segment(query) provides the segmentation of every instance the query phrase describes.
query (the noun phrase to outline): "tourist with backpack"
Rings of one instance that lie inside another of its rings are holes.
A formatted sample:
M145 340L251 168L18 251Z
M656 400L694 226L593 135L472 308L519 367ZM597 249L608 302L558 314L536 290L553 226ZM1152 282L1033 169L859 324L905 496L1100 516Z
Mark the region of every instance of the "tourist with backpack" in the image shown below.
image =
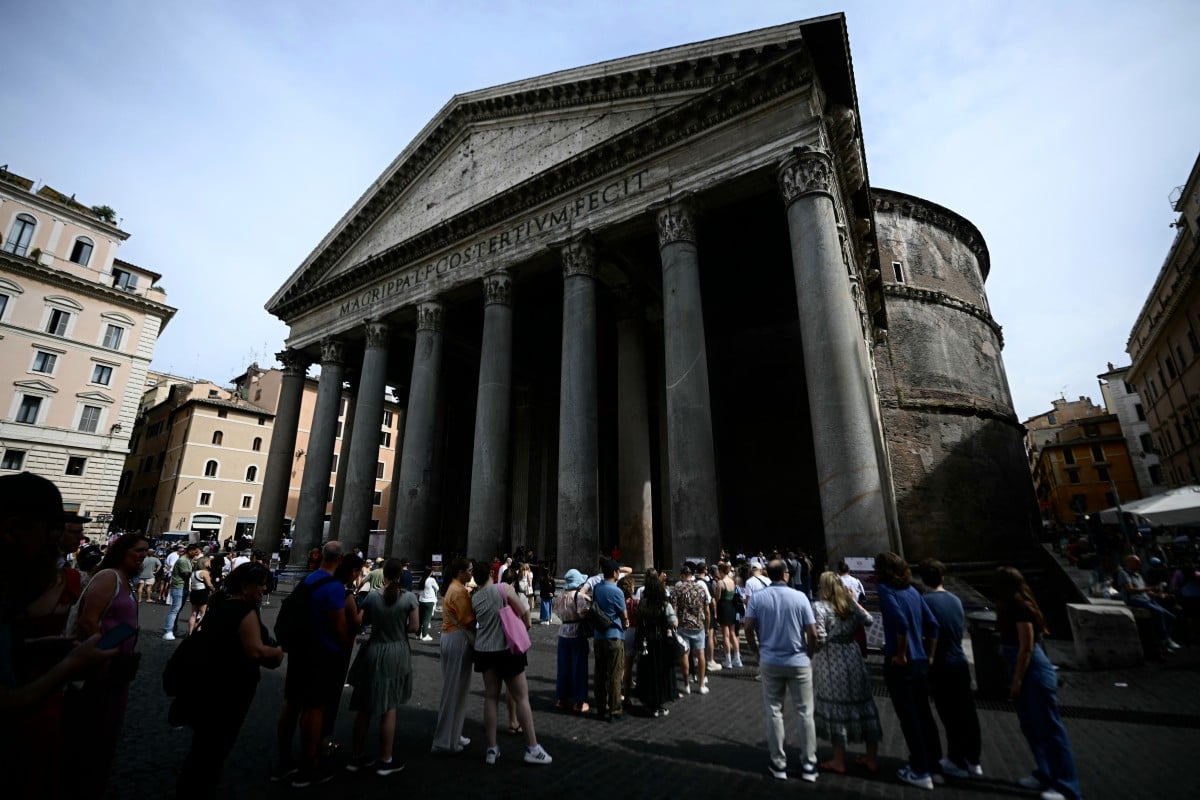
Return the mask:
M299 583L282 605L276 625L276 637L290 658L285 684L285 703L278 728L279 764L273 779L281 781L290 778L292 787L299 788L331 780L334 774L333 766L320 760L320 745L326 705L339 701L345 678L345 655L354 642L347 623L345 586L334 576L343 558L343 545L336 540L326 543L321 552L320 566ZM293 721L298 715L302 755L298 768L292 756L291 746Z
M561 620L557 640L556 709L563 710L571 709L580 714L588 712L588 669L590 628L586 625L585 619L590 603L590 597L582 589L587 578L577 569L570 569L565 573L563 592L553 598L553 611Z

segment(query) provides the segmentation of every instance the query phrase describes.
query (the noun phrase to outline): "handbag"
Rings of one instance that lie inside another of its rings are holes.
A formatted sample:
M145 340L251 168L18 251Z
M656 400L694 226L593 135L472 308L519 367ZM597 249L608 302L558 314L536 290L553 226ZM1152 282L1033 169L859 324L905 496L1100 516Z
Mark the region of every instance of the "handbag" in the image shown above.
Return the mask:
M509 651L516 655L525 654L529 649L531 644L528 632L523 622L509 605L506 596L498 585L497 590L500 595L502 605L499 610L499 616Z

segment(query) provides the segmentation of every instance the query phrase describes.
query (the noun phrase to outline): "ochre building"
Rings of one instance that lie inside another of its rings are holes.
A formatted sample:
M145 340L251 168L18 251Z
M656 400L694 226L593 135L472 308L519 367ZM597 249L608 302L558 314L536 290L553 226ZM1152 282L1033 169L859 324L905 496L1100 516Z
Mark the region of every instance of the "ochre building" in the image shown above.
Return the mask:
M385 387L393 386L406 406L394 519L388 525L388 552L420 560L455 551L481 557L527 545L564 568L589 568L615 545L635 569L734 551L793 545L829 559L895 549L914 559L933 554L952 561L1002 558L1030 547L1038 518L1001 357L1002 337L983 292L990 265L983 237L969 221L929 201L870 186L844 17L835 15L587 66L454 97L393 162L272 297L266 307L289 325L284 379L256 534L259 546L272 547L281 534L287 473L306 367L319 362L321 374L301 492L325 492L340 392L349 375L356 408L339 536L348 542L367 529ZM319 536L319 525L299 510L296 553Z

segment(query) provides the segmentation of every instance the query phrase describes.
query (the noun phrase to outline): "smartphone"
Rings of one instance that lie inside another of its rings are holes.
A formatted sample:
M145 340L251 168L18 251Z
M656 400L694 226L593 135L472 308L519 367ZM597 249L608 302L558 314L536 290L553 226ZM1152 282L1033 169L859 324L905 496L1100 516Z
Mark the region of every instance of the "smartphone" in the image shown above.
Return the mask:
M127 623L121 623L104 634L97 645L98 649L110 649L116 647L136 634L137 630L136 628Z

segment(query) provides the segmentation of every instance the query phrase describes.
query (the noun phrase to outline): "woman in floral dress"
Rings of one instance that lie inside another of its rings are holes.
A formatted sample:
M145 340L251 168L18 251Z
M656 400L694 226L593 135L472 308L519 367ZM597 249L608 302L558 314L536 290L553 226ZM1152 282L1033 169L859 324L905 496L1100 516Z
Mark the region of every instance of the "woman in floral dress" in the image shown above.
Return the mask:
M812 660L815 704L814 718L817 735L833 743L833 757L819 765L822 769L841 774L846 772L846 743L866 742L866 754L856 761L873 774L878 770L876 757L881 730L877 709L871 691L870 681L859 647L853 638L858 625L870 626L873 620L870 614L852 598L835 573L824 571L819 580L819 599L814 605L818 638L823 644Z

